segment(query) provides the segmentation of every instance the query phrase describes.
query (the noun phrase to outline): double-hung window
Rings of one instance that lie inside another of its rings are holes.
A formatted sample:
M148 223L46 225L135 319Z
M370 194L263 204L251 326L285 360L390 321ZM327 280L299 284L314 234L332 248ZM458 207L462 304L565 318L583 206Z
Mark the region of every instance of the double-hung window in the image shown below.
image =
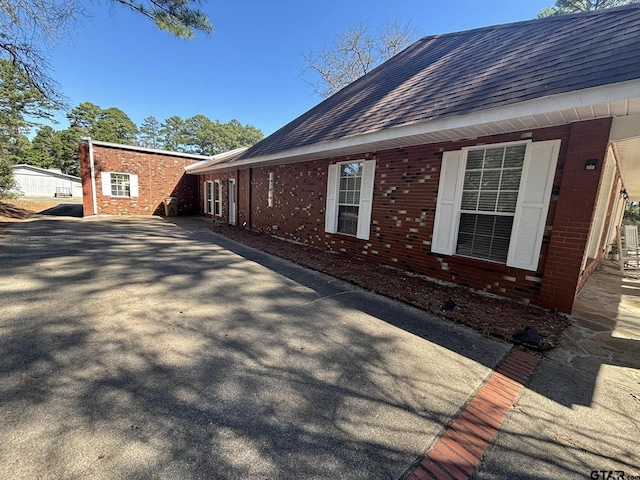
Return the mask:
M337 232L356 236L358 219L362 177L363 162L340 164L340 172L338 198L338 221Z
M515 146L469 150L467 154L461 202L459 227L456 250L456 254L506 263L526 148L525 144Z
M218 216L222 216L221 199L221 185L219 181L215 181L213 184L213 188L214 210L214 215Z
M443 156L432 243L432 252L449 255L457 255L495 262L533 271L537 269L560 144L560 139L542 142L524 142L468 148L458 151L445 152Z
M138 197L138 176L133 174L114 172L101 172L101 179L103 195L113 197L118 197L127 198Z
M270 172L268 176L268 207L273 207L274 203L274 185L275 177L274 172Z
M127 174L115 173L111 173L110 176L111 190L112 196L125 197L130 197L130 176Z
M355 236L361 239L369 239L375 168L375 160L341 162L329 166L328 177L325 225L325 231L329 233L338 233Z
M213 214L213 182L209 181L205 181L204 184L205 189L204 196L204 214Z

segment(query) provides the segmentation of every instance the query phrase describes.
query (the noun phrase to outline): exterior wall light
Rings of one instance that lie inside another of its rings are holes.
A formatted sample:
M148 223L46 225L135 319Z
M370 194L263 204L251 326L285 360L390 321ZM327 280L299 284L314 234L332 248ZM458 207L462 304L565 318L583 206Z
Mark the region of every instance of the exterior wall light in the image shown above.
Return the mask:
M585 170L595 170L597 166L598 160L596 159L590 159L585 162Z

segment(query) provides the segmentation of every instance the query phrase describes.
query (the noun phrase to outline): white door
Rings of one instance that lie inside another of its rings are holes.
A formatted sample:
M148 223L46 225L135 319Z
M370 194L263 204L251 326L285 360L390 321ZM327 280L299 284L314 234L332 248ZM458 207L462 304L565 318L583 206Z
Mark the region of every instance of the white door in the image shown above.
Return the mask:
M236 224L236 200L235 183L235 179L228 179L228 205L229 209L228 216L228 220L229 224L234 225Z
M80 184L73 184L73 197L82 199L83 198L83 194L82 185Z

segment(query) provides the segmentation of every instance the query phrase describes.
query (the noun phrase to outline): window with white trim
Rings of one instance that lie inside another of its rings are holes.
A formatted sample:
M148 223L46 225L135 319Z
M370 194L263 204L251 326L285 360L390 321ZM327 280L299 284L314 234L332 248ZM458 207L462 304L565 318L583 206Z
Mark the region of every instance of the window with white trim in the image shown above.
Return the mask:
M274 197L274 172L269 172L268 181L268 207L273 207Z
M126 197L130 197L130 176L127 174L115 173L111 173L110 176L111 188L111 192L112 196Z
M469 150L467 154L462 194L456 254L500 262L506 262L526 148L524 144L515 146Z
M361 239L369 239L375 168L375 160L367 161L352 161L329 165L327 192L327 199L325 225L325 231L329 233L339 233L355 236Z
M126 198L138 197L138 175L119 172L101 172L101 179L103 195L108 196Z
M337 232L355 236L357 233L358 218L362 177L363 162L355 162L340 165L340 173L338 197L338 221Z
M537 269L560 144L560 139L542 142L520 142L469 148L458 151L445 152L443 156L431 252L449 255L457 255L495 262L533 271Z
M221 186L220 181L216 180L213 184L213 188L214 210L214 215L218 216L222 216L221 199Z
M204 198L204 214L213 214L213 182L209 181L205 181L204 184L205 189Z

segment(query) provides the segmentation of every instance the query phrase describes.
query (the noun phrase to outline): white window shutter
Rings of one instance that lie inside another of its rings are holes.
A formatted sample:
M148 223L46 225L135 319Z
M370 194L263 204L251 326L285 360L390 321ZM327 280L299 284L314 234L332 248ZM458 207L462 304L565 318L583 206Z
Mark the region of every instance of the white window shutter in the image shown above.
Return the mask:
M361 239L368 240L370 236L370 229L374 184L376 160L363 161L363 168L361 185L359 209L358 214L357 238Z
M101 174L102 194L105 196L112 196L111 185L111 179L110 172L101 172Z
M203 210L205 214L208 213L208 200L209 186L207 181L204 181L202 185L203 185Z
M325 217L325 232L330 233L336 233L337 229L337 194L340 166L335 164L329 166L327 180L327 193Z
M462 173L462 151L450 151L443 154L436 207L431 252L448 255L455 253L455 233L457 228L459 199L459 192Z
M536 142L528 144L523 169L518 200L515 213L507 261L507 266L533 271L537 270L554 178L561 140L550 140L552 141Z
M130 185L130 197L138 197L139 195L138 176L136 175L131 174L129 175Z

